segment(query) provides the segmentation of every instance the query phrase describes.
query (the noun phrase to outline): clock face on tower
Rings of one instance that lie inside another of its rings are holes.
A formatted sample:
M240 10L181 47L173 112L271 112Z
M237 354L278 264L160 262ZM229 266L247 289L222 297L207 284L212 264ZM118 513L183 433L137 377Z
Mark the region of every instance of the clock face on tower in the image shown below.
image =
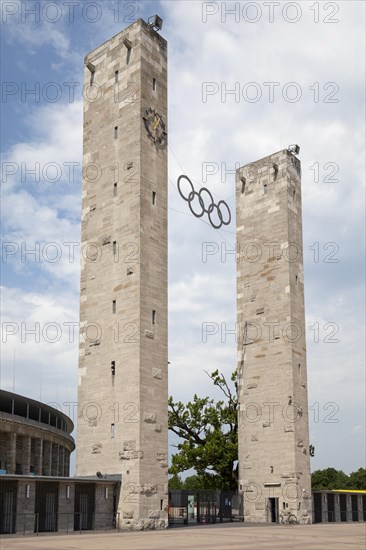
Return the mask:
M157 146L165 147L167 142L167 136L166 127L160 114L154 109L150 107L150 108L146 110L145 114L143 117L144 123L149 136Z

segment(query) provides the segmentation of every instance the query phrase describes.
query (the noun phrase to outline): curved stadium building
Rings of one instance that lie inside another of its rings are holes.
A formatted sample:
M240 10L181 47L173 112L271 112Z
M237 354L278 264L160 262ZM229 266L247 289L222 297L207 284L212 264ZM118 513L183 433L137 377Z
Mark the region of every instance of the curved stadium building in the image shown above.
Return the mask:
M116 528L117 523L116 510L116 501L120 484L120 476L113 476L96 472L95 476L81 477L70 477L70 455L75 448L74 440L71 434L74 427L72 420L60 411L46 404L14 393L0 390L0 534L66 531Z
M74 427L72 420L64 414L53 407L23 396L0 390L0 470L2 474L9 474L26 475L33 474L39 476L60 476L65 477L69 476L70 455L75 447L74 441L70 434Z

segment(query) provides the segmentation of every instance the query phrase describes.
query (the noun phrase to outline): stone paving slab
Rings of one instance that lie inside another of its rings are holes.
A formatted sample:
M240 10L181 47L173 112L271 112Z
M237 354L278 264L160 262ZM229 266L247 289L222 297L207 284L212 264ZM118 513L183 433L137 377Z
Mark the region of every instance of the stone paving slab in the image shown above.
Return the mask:
M61 534L32 536L2 536L0 542L0 550L161 550L295 550L366 550L366 523L358 524L340 524L301 526L248 526L243 524L206 526L191 528L170 529L166 531L105 533L93 533L89 532L84 534L74 533L66 535Z

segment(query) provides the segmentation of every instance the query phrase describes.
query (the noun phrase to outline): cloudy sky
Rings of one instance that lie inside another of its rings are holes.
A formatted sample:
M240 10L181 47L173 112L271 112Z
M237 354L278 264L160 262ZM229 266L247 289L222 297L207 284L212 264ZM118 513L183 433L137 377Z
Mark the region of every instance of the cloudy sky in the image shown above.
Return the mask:
M364 2L202 2L198 1L86 2L11 1L2 0L2 229L3 233L2 278L2 354L1 387L38 399L62 404L65 413L76 399L78 348L72 328L79 318L79 250L81 205L82 95L83 56L137 19L158 13L165 19L162 33L169 43L169 350L170 370L169 391L177 399L187 401L194 393L217 396L203 370L221 369L228 377L236 365L236 337L221 330L203 342L202 324L209 322L232 331L235 327L235 256L229 253L235 246L235 215L230 226L217 230L192 216L175 189L178 175L187 173L198 187L204 183L218 199L226 199L235 214L235 185L233 169L296 143L301 146L306 313L311 443L317 448L311 469L333 466L349 472L364 465L364 205ZM203 243L210 243L215 253L203 260Z

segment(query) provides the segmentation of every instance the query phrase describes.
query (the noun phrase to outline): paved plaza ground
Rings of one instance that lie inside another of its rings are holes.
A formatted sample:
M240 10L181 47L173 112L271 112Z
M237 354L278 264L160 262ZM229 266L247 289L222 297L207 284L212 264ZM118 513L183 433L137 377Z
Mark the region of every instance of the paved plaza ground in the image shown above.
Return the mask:
M366 523L350 524L320 524L308 526L251 526L240 524L219 525L168 529L168 531L95 533L88 532L83 534L75 533L64 535L60 534L32 536L1 536L0 546L1 550L132 550L265 550L365 550L366 544Z

